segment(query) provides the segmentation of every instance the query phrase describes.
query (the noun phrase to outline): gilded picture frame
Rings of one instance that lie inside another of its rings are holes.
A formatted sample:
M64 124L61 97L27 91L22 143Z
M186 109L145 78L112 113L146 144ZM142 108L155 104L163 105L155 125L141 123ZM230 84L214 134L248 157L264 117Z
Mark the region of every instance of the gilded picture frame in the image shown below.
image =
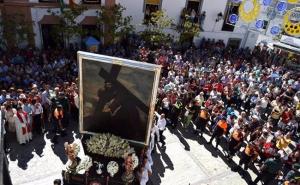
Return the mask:
M142 62L91 53L79 51L77 54L79 65L79 98L80 96L79 127L80 133L96 135L100 133L111 133L127 140L132 143L144 145L148 145L154 116L154 112L158 86L161 72L161 66Z

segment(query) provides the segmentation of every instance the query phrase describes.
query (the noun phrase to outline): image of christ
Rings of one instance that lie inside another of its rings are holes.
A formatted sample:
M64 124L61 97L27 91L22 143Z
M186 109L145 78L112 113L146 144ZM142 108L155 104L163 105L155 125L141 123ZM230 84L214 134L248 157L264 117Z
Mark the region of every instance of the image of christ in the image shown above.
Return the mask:
M82 62L83 104L83 130L88 132L97 133L111 133L126 139L141 142L145 142L148 128L148 117L153 87L154 78L155 72L119 65L89 60Z

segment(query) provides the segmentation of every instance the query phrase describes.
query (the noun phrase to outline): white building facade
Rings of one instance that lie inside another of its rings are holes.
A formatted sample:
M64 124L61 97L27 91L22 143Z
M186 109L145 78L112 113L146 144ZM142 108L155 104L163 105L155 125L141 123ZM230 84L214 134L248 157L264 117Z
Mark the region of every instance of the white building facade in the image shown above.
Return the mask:
M75 19L80 23L81 21L83 25L88 24L86 25L92 24L92 17L96 15L96 11L99 6L103 6L116 4L120 4L126 8L124 15L128 16L132 16L132 24L134 25L136 32L144 31L145 27L144 23L145 13L150 9L151 11L158 10L164 10L170 18L172 18L177 25L180 21L180 16L183 9L186 8L190 13L193 9L198 17L205 11L206 15L202 25L203 30L198 37L193 40L196 44L203 38L208 38L218 40L223 40L225 44L228 44L237 47L246 47L253 48L258 40L272 39L269 34L271 26L280 24L282 17L278 16L273 21L268 21L270 24L262 30L255 30L255 23L247 24L243 23L240 19L235 25L228 24L228 16L234 13L238 14L238 6L233 6L230 0L63 0L67 8L70 1L77 4L83 4L88 7L88 10ZM49 34L46 30L54 24L58 24L57 20L49 13L55 11L59 12L60 8L60 4L58 0L13 0L13 1L28 7L29 11L27 11L33 22L34 42L35 46L42 49L45 45L45 42L51 42L51 38L45 39L45 35ZM261 6L261 18L267 20L265 7ZM72 42L80 42L80 38L76 39L73 39ZM168 31L176 36L177 32L168 30ZM4 4L10 2L10 0L4 0Z

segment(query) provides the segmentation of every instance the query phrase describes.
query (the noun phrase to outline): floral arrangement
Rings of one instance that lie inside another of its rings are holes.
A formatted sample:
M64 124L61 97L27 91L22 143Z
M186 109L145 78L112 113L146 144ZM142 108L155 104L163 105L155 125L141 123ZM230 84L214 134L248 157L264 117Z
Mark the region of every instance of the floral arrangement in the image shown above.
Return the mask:
M112 177L118 172L119 168L119 167L118 163L114 161L110 161L107 166L107 171L110 175Z
M139 160L135 153L132 155L133 169L134 169L138 166L139 162Z
M107 134L101 134L93 136L88 140L86 141L87 151L96 154L102 155L106 157L112 157L121 158L132 151L132 149L127 141L121 138L116 136L109 133L105 133Z
M77 173L82 174L87 171L89 170L92 165L92 159L88 156L84 156L79 165L77 166L76 171Z

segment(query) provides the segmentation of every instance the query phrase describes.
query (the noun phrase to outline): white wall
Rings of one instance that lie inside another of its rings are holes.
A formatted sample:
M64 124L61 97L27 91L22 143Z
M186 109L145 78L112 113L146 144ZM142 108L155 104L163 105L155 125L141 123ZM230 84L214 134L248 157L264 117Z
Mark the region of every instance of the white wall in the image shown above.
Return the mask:
M31 8L31 13L33 24L33 30L35 34L34 40L35 38L35 43L36 47L41 48L42 46L42 36L41 29L39 23L39 22L43 17L44 15L48 15L52 14L47 12L48 8ZM56 11L60 12L60 9L58 8L52 8L51 10L56 12Z
M43 17L45 15L49 15L51 14L47 12L48 8L31 8L31 13L33 22L34 22L33 26L33 30L35 34L35 43L36 47L41 48L42 46L42 36L41 29L39 23L39 22ZM84 12L83 13L83 14L76 18L76 20L78 23L82 21L83 20L85 16L95 16L96 14L96 9L90 9ZM71 38L70 43L79 42L80 42L80 38ZM61 12L59 8L51 8L51 11L57 12Z
M228 39L231 38L243 39L244 38L244 34L231 32L224 32L220 31L218 32L201 32L199 36L200 37L195 38L194 41L196 44L196 45L200 42L202 38L206 38L215 39L215 41L222 40L223 40L226 45L228 43Z
M200 11L206 11L206 17L204 22L203 29L206 31L220 31L222 27L224 21L223 19L218 22L215 21L217 17L218 13L222 12L223 16L224 14L227 2L227 0L203 0L202 10Z
M116 0L116 3L120 3L122 6L126 8L126 9L124 12L124 16L132 16L132 23L135 27L137 32L143 30L144 26L142 25L144 17L143 7L144 3L144 0Z
M175 24L178 24L180 19L180 15L182 10L185 6L186 5L186 1L184 0L175 0L177 2L174 2L174 0L164 0L162 2L162 9L166 11L167 15L171 18L172 18Z

